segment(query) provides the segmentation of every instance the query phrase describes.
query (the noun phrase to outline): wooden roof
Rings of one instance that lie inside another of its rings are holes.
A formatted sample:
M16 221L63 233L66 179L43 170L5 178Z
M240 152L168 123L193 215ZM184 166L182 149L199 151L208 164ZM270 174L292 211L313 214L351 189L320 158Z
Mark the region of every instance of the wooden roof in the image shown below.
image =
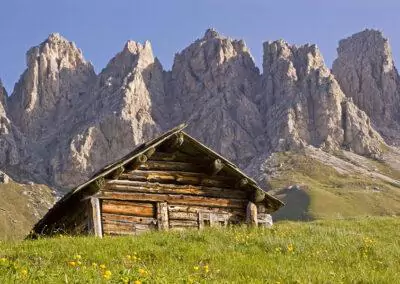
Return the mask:
M187 124L181 124L158 137L142 144L137 147L131 152L119 160L105 167L94 175L91 179L73 189L58 201L36 225L33 230L36 231L46 223L46 219L70 199L79 193L88 189L90 185L100 179L110 175L114 172L119 170L123 166L134 160L137 157L145 153L151 148L156 147L178 133L182 133L183 136L186 142L188 142L204 155L214 159L219 159L223 162L225 169L229 171L230 174L236 175L240 178L246 178L248 181L248 186L254 189L258 194L258 198L257 202L263 202L271 212L275 211L285 204L271 195L270 195L260 188L254 180L241 171L232 163L200 142L183 131Z

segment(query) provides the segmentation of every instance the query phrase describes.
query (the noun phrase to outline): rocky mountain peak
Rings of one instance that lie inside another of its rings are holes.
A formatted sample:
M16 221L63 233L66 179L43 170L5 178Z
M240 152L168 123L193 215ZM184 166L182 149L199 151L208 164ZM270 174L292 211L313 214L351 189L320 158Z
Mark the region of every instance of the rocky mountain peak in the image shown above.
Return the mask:
M114 58L110 60L105 69L101 72L100 77L100 82L101 86L107 85L108 87L115 86L119 86L128 75L134 70L138 68L144 70L154 64L157 63L153 53L151 45L149 41L147 41L143 44L133 41L129 40L125 45L122 51L117 54Z
M150 52L152 55L152 49L151 44L147 39L143 45L140 43L130 40L128 40L124 47L124 51L130 52L130 53L134 54L138 54L144 51Z
M399 141L400 123L400 115L398 110L400 109L400 77L394 65L391 49L389 42L380 31L372 30L365 30L340 41L337 49L338 53L338 57L333 64L333 72L346 96L351 97L356 105L367 113L372 122L389 143L395 143Z
M1 80L0 78L0 109L3 108L5 109L6 101L8 97L7 93L5 89ZM1 109L0 111L1 113Z
M300 46L292 45L283 40L280 40L272 42L265 42L263 46L264 47L263 70L264 73L272 72L276 71L271 64L282 60L280 67L287 69L286 74L294 78L307 76L311 71L316 70L322 71L326 75L329 70L325 65L323 57L318 47L314 44L308 44Z
M47 136L51 130L49 129L58 127L59 120L66 116L67 114L79 100L80 96L85 95L96 76L92 65L84 59L81 51L72 43L62 37L58 34L51 34L43 43L30 49L27 53L27 68L21 77L9 99L10 114L14 122L27 136L36 140L46 133Z
M83 101L80 110L84 115L79 116L75 127L63 135L66 137L54 151L56 153L51 163L51 169L55 184L65 187L69 187L83 181L111 161L120 158L133 150L135 146L154 137L161 130L156 122L159 115L152 104L159 98L164 97L163 71L161 66L154 56L149 41L142 44L128 40L121 52L115 55L99 75L96 83L88 100Z
M203 142L235 161L245 163L255 155L260 147L258 137L262 132L261 118L256 106L251 99L259 78L259 71L256 67L251 55L243 41L235 40L220 35L214 30L208 29L203 38L197 40L175 56L173 67L167 78L167 109L171 116L170 120L173 126L183 122L189 122L187 131Z
M85 180L100 168L130 152L137 145L154 137L162 131L184 122L188 123L187 132L242 167L252 164L253 157L264 157L275 151L299 149L309 145L330 151L342 148L350 149L361 155L379 155L383 141L371 126L368 116L353 103L351 98L346 98L335 78L325 64L321 53L316 45L294 46L282 40L264 43L263 74L260 73L244 41L226 37L209 28L203 36L175 55L172 71L165 72L153 52L150 42L140 43L128 40L121 51L113 57L97 77L77 46L58 34L53 34L41 44L28 51L27 68L7 102L7 111L11 117L3 116L0 121L1 139L0 159L15 164L19 161L22 168L36 178L60 188L70 188Z
M213 28L208 28L210 29L207 29L204 35L203 39L206 40L219 37L219 33Z
M360 154L371 155L380 153L380 146L382 142L378 135L373 131L365 114L346 100L344 95L334 77L324 63L323 56L315 45L293 46L282 40L264 43L263 71L261 89L256 98L257 103L261 108L269 139L270 150L288 150L310 145L328 150L337 149L345 145Z

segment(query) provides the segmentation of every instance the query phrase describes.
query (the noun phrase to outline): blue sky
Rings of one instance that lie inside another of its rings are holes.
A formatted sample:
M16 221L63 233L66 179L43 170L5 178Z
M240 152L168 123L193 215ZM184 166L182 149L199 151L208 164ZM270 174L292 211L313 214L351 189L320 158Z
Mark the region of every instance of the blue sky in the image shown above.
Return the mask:
M58 32L71 41L75 41L78 47L82 49L85 57L94 64L97 72L101 70L114 55L122 49L125 42L129 39L142 42L150 39L155 54L166 69L170 69L176 52L180 51L197 38L201 37L208 27L214 27L221 33L230 37L244 39L252 53L258 66L262 63L262 42L282 38L293 44L316 43L320 48L329 67L336 56L336 48L339 40L366 28L381 29L390 40L395 59L400 60L400 0L335 0L331 1L297 0L278 1L258 0L172 0L168 1L100 0L14 0L10 1L2 0L0 8L0 76L8 91L12 90L15 83L26 67L25 54L29 47L40 44L51 32Z

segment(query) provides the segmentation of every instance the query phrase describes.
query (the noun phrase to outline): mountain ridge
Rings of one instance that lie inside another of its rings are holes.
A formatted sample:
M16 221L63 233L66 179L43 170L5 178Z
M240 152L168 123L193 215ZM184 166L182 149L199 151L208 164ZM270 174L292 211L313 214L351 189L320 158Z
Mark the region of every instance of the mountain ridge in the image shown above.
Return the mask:
M121 52L114 56L99 74L95 73L92 65L85 60L80 49L57 33L52 34L38 46L30 49L27 54L27 68L7 102L10 123L20 131L28 143L24 146L32 155L28 157L21 151L24 171L30 172L33 167L38 174L34 173L38 180L56 187L67 188L78 184L107 163L124 155L136 145L184 121L190 123L187 132L245 168L255 156L284 149L289 150L311 145L328 150L333 150L345 147L359 154L379 157L384 141L371 127L369 118L341 91L341 87L325 63L316 45L292 46L282 40L264 43L263 72L256 67L252 56L244 41L232 39L221 35L214 29L208 29L203 36L175 55L171 71L165 71L157 58L153 54L150 42L142 44L127 40Z

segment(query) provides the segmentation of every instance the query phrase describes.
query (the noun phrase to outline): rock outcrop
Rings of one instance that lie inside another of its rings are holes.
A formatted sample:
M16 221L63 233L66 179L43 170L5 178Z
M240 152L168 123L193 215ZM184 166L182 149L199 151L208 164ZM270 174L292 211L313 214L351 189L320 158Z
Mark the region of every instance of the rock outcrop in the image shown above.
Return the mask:
M167 90L168 104L164 111L171 114L171 125L175 125L181 122L185 122L189 124L187 131L202 142L236 162L243 165L249 162L261 148L261 136L263 132L263 127L261 117L257 107L251 99L259 78L259 71L256 67L248 49L243 41L233 40L220 35L214 29L208 29L203 38L197 40L192 44L176 55L171 72L167 74Z
M388 41L381 32L373 30L365 30L339 42L338 53L338 57L333 64L333 73L338 81L345 95L352 98L355 104L367 114L376 128L389 143L400 145L400 77L394 65L391 49Z
M22 136L16 128L12 124L7 114L7 93L0 79L0 169L4 168L8 166L13 166L19 163L20 157L20 148L24 145L24 141Z
M334 150L344 146L362 155L375 155L380 153L382 141L380 137L371 127L367 116L353 104L351 100L347 100L334 77L324 63L323 57L315 45L307 45L298 47L290 45L282 40L264 43L263 76L260 90L255 99L257 103L261 108L269 144L269 151L291 150L310 145L328 150Z
M8 96L7 97L7 93L5 89L1 80L0 78L0 104L2 107L4 113L4 110L6 105L6 101Z
M9 112L13 122L28 139L36 141L46 136L50 136L61 127L63 127L64 119L80 102L83 97L88 96L89 88L96 77L94 70L91 64L84 59L81 51L76 47L74 43L68 41L58 34L51 34L45 41L38 46L31 48L26 54L27 68L16 85L13 93L10 97L8 102Z
M107 164L125 155L132 150L139 144L154 137L160 130L153 117L159 117L159 113L152 107L152 99L162 99L164 95L163 73L161 65L153 55L150 43L140 44L129 40L121 52L114 57L99 75L89 99L83 103L75 113L81 115L76 117L77 121L73 129L69 129L62 138L54 143L55 150L50 163L50 175L56 185L64 187L71 187L85 180L89 176Z

